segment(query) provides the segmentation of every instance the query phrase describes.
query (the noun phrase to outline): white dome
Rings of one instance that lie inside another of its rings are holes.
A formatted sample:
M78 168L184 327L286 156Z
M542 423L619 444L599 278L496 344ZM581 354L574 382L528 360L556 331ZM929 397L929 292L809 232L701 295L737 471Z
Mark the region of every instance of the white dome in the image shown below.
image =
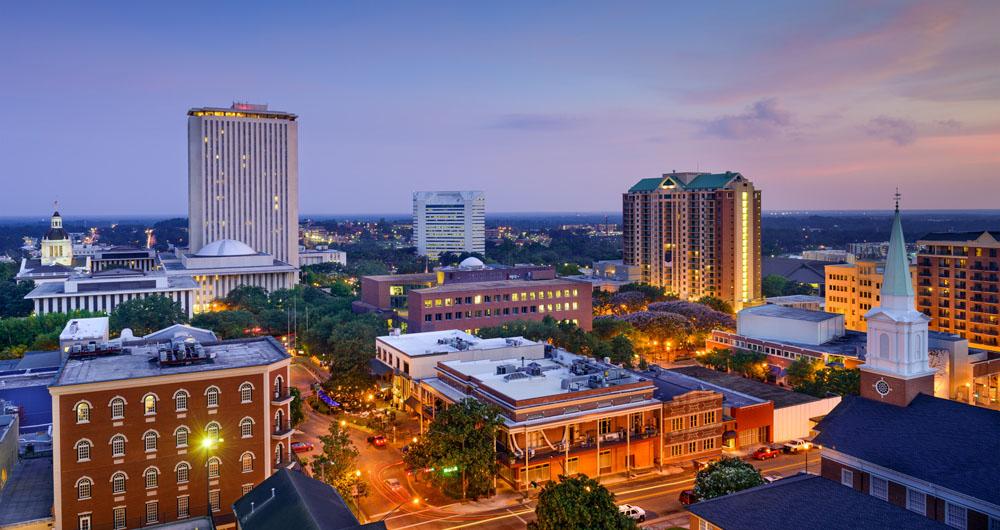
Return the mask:
M467 268L483 268L484 264L481 260L475 257L469 257L461 261L460 267Z
M199 250L195 255L202 257L244 256L257 254L258 253L246 244L240 241L231 239L223 239L209 243Z

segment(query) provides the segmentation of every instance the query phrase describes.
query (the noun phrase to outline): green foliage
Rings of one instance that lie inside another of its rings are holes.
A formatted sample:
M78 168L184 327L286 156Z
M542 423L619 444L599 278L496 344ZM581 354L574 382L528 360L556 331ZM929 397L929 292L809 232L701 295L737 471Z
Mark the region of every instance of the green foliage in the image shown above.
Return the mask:
M69 319L101 316L105 314L85 311L74 311L68 314L52 313L16 318L8 318L0 319L0 359L20 358L25 351L58 349L58 338Z
M499 242L488 241L486 245L486 257L493 261L510 265L517 263L531 263L549 265L556 265L562 263L580 263L589 264L595 261L621 258L620 240L593 237L581 230L549 230L548 235L552 238L548 244L530 241L521 245L508 238Z
M304 420L303 403L301 392L297 387L291 386L290 388L290 392L293 397L290 407L290 421L292 426L297 426Z
M36 285L31 281L16 283L14 277L18 271L18 265L14 263L0 263L0 319L16 317L26 317L32 313L34 306L32 301L23 299Z
M598 482L584 475L575 477L559 476L559 482L548 482L541 490L535 511L536 519L527 526L531 530L596 529L618 530L637 529L636 523L619 511L613 494L605 487Z
M764 484L760 473L753 465L738 458L730 458L726 457L708 465L697 473L695 481L694 492L700 499L705 500L725 495Z
M708 296L703 296L695 302L700 304L705 305L714 310L724 313L733 314L733 308L728 302L716 297Z
M810 384L814 382L816 372L824 368L822 361L802 355L791 363L786 370L788 384L794 387L798 387L804 384Z
M781 276L775 275L768 275L762 279L762 293L764 297L770 297L794 295L798 294L811 295L817 294L817 290L807 284L789 280Z
M120 333L123 328L130 328L135 336L143 336L178 323L188 323L187 315L179 303L161 295L154 295L143 298L130 300L117 305L110 315L109 325L113 333Z
M322 352L320 357L329 364L331 378L323 385L333 399L341 403L348 410L357 410L365 406L365 394L371 391L374 381L369 372L369 364L375 354L375 338L386 331L384 322L374 315L351 315L351 319L344 319L337 316L324 316L302 337L313 352Z
M646 299L647 303L667 301L672 299L676 299L676 296L668 295L663 288L643 283L632 283L621 286L618 293L633 292L638 292L643 294Z
M357 473L357 458L359 453L353 444L346 430L342 430L338 422L330 422L328 434L319 438L322 446L321 453L313 457L311 464L314 475L324 482L332 486L345 498L366 496L368 492L367 483Z
M580 265L573 263L563 263L556 266L556 271L557 275L562 276L572 276L580 274Z
M547 314L542 321L511 321L500 326L480 329L478 335L483 338L521 336L531 340L547 342L566 350L600 359L608 356L615 363L621 363L631 366L635 352L632 342L626 335L631 329L627 323L615 323L597 322L605 319L594 319L595 331L585 332L573 323L558 323Z
M704 354L697 359L702 365L721 371L728 371L732 364L733 351L729 349L714 349L704 353Z
M196 327L213 330L221 339L229 339L240 338L248 335L247 331L257 326L257 321L253 313L242 310L226 310L222 311L201 313L192 318L191 325Z
M452 497L476 499L493 494L493 479L499 471L495 448L496 438L503 422L497 406L472 399L465 399L436 413L434 420L430 424L426 433L418 442L411 444L410 449L404 457L404 462L409 468L418 470L432 468L432 481Z
M732 355L731 366L731 370L739 373L745 377L762 380L766 379L767 371L766 354L744 350L738 350Z
M860 391L860 370L852 369L834 368L830 367L821 369L814 373L814 380L801 382L792 388L797 391L819 397L825 397L829 394L844 396L851 395L858 395Z
M223 301L227 307L240 309L250 313L257 314L261 312L269 307L269 297L266 290L257 286L241 285L230 291Z

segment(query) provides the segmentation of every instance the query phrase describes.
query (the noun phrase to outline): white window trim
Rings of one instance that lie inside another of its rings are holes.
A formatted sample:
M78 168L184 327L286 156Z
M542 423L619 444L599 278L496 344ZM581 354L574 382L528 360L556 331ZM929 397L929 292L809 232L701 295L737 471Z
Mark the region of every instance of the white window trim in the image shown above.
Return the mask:
M175 448L187 448L189 445L191 431L186 425L181 425L176 428L173 434L175 441ZM183 430L187 433L185 439L186 443L182 444L177 444L178 433Z
M112 420L120 420L124 419L125 415L125 411L127 407L128 401L124 397L120 396L115 396L109 400L108 406L112 411ZM122 408L122 414L119 416L115 416L114 412L113 405L116 400L121 400L123 405Z
M114 454L114 443L115 439L119 437L123 440L125 445L129 444L126 435L119 433L114 434L109 440L109 444L112 448L112 455L115 457L119 457L124 456L127 451L123 445L123 452L120 454Z
M241 383L239 387L239 391L241 403L242 404L252 403L253 399L253 393L255 392L255 388L253 384L248 381L244 381L246 382ZM251 400L243 400L243 389L248 386L249 386L251 393Z
M189 463L185 461L181 461L176 464L174 470L175 479L176 481L178 471L182 466L186 467L188 475L186 480L182 481L177 481L178 484L186 484L190 482L190 475L192 467Z
M189 408L190 393L184 389L178 389L172 396L175 406L175 412L186 412ZM177 408L176 403L179 395L185 395L185 408Z
M207 408L216 408L220 405L218 403L222 396L221 390L216 386L212 385L207 387L204 393L206 397L206 401L211 391L214 390L216 397L216 404L207 404Z
M93 413L94 409L92 403L87 400L80 400L75 404L73 408L74 414L76 418L76 424L89 424L91 420L90 419ZM88 419L83 421L79 420L79 406L83 404L87 405L88 409Z
M244 473L250 473L254 471L254 465L256 462L256 458L253 452L248 451L241 454L239 460L241 467L241 471ZM251 459L251 466L249 470L244 469L243 462L244 458L249 455Z
M881 500L888 500L888 479L872 474L870 474L869 479L869 495L873 497L877 498ZM881 496L877 494L874 486L877 480L882 481L885 485L885 495Z
M141 401L144 411L144 416L155 416L158 410L159 406L160 400L156 394L151 392L147 392L143 397ZM146 398L153 397L154 401L153 411L148 413L145 409Z
M927 496L925 492L911 488L906 488L906 508L909 510L926 516L926 508ZM911 496L918 493L921 497L920 510L917 510L911 507Z
M854 474L853 470L842 468L841 471L841 484L853 488L854 486L853 482Z
M88 476L85 476L78 478L74 486L77 493L77 500L87 500L93 498L93 491L94 481ZM86 497L79 497L79 487L82 481L87 481L90 483L91 493ZM78 514L81 515L86 515L84 514Z
M944 520L945 524L953 528L966 529L968 524L968 509L964 506L959 504L946 501L945 510L945 516ZM952 525L949 521L950 509L959 509L964 517L960 526Z
M129 478L127 473L123 471L117 471L111 475L111 477L109 481L112 486L111 492L116 495L124 494L127 490L127 483L129 482ZM125 480L124 483L125 485L122 492L115 492L114 487L115 477L119 475L123 476Z
M91 461L92 457L92 452L94 448L94 443L90 440L85 438L77 441L74 445L74 449L77 454L77 462L87 462ZM89 450L90 456L84 459L79 459L79 447L81 443L85 443L89 445Z
M155 430L150 429L145 432L142 437L144 449L145 453L153 453L157 452L159 445L159 441L160 437L159 433ZM155 443L156 447L153 449L149 449L146 444L147 444L147 437L152 433L155 437Z
M245 439L253 437L253 430L256 423L252 417L245 417L240 420L239 426L240 430L241 438ZM243 429L244 423L249 420L251 428L251 435L243 435Z
M143 482L146 490L157 489L159 486L160 473L159 469L155 466L148 466L143 472ZM156 483L153 487L148 485L148 474L150 471L154 471L156 475Z

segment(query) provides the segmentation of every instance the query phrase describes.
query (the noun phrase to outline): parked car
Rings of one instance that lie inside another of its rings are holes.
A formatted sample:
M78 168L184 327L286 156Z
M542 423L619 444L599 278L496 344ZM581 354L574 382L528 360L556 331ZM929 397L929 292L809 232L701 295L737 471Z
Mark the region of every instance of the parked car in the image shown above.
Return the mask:
M795 439L784 444L784 448L786 452L791 453L797 453L801 451L805 451L809 450L813 446L810 442L800 439Z
M777 473L771 473L773 474L761 475L764 481L769 484L774 482L783 478L781 474Z
M623 504L618 507L620 513L624 514L631 519L641 522L645 520L646 516L646 512L641 508L635 505Z
M701 459L697 459L693 461L695 471L703 469L707 467L711 464L720 460L718 457L711 457L709 458Z
M682 491L681 491L678 499L681 504L685 506L695 503L699 501L699 499L692 489L687 489Z
M291 447L292 451L296 453L300 453L312 451L315 445L309 442L302 441L292 442Z
M781 454L781 448L776 446L763 446L754 451L751 455L753 459L759 460L763 460L775 458Z
M383 435L374 435L376 436L371 436L367 438L367 442L377 447L384 447L387 443L387 438Z

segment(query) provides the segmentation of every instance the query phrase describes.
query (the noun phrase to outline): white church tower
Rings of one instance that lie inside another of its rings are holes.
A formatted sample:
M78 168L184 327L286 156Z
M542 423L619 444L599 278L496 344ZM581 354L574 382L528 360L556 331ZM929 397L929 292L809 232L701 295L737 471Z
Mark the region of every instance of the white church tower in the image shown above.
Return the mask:
M895 211L880 296L882 304L869 310L865 317L868 323L866 360L861 367L861 396L906 407L918 393L934 394L934 372L928 365L928 324L930 318L915 309L914 293L899 212L899 196L897 192Z
M73 258L72 242L68 233L64 230L61 217L57 209L53 214L50 221L50 229L46 232L41 241L41 257L40 261L41 265L57 265L72 266Z

